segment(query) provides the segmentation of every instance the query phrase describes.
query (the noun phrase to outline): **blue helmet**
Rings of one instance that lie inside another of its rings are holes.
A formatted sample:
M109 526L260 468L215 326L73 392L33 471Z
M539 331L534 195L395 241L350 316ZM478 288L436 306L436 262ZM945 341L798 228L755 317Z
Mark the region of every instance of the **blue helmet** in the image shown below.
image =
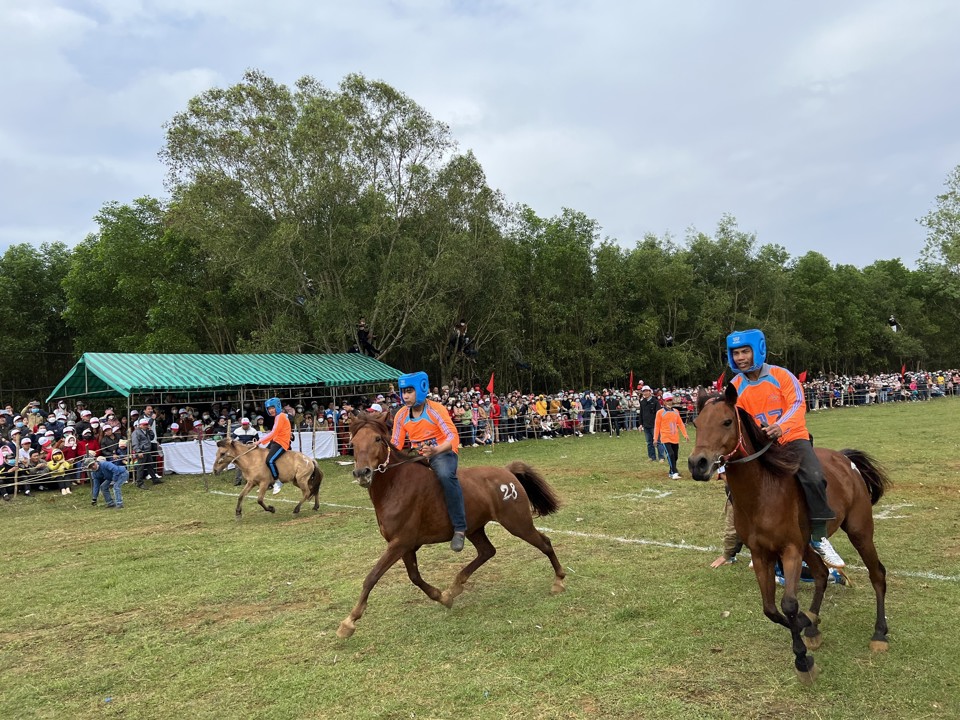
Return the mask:
M424 403L429 392L429 380L427 374L420 370L419 372L404 374L399 377L398 382L398 389L402 392L406 388L411 388L415 390L416 396L416 405L420 405Z
M269 410L271 407L275 409L278 416L282 411L282 407L281 402L279 398L274 397L266 400L264 404L265 410Z
M735 373L741 372L734 362L732 351L736 348L748 346L753 350L753 365L744 372L753 372L760 369L766 360L766 341L763 332L757 328L743 331L735 331L727 336L726 340L728 360L728 364Z

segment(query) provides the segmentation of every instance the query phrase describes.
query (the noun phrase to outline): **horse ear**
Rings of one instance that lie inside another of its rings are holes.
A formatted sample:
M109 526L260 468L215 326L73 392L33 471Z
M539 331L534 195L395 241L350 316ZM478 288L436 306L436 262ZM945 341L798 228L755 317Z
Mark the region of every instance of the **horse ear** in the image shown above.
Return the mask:
M737 389L731 382L726 385L724 396L725 401L730 404L735 405L737 401L738 397Z
M392 430L393 424L393 419L389 411L385 411L379 414L379 418L387 425L388 430Z
M709 392L702 385L697 387L696 391L697 393L697 412L700 413L706 403L713 395L713 393Z

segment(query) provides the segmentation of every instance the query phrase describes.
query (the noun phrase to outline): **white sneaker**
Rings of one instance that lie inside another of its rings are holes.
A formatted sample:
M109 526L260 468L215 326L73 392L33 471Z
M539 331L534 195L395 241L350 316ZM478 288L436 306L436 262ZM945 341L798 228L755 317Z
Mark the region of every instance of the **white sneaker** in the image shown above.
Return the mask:
M841 568L845 567L845 562L834 549L829 541L826 537L822 537L819 541L810 540L810 545L823 560L828 567L837 568Z
M64 488L62 489L61 490L61 495L63 496L67 495L69 491L65 488Z
M277 494L281 491L282 485L281 481L276 481L273 485L272 490L272 494L276 495Z
M679 473L674 473L669 477L672 479L681 479L681 477Z

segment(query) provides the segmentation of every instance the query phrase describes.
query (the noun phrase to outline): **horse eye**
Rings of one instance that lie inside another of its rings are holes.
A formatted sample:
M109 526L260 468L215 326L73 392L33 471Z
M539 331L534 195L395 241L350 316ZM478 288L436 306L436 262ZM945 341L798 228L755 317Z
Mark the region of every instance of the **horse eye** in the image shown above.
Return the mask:
M723 423L724 426L728 427L732 425L732 419L726 419Z
M375 442L380 443L384 442L380 436L376 436L375 438Z

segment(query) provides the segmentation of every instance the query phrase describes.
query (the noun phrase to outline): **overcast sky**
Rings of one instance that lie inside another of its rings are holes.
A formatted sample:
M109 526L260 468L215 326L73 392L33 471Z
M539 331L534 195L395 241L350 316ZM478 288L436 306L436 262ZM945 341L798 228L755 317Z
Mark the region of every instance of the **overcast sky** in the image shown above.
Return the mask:
M0 251L13 243L77 242L95 228L92 219L104 202L163 195L164 168L156 156L164 140L162 125L195 94L239 81L245 68L256 68L285 84L309 74L333 89L348 72L384 80L448 123L461 150L473 149L494 188L548 218L568 206L598 221L604 235L630 247L648 232L684 237L691 226L711 234L723 212L731 214L762 243L782 244L793 258L817 250L835 263L865 264L898 257L913 267L926 238L916 220L932 208L949 170L960 163L960 3L953 0L869 0L828 3L720 1L414 0L333 2L321 0L0 0L0 98Z

